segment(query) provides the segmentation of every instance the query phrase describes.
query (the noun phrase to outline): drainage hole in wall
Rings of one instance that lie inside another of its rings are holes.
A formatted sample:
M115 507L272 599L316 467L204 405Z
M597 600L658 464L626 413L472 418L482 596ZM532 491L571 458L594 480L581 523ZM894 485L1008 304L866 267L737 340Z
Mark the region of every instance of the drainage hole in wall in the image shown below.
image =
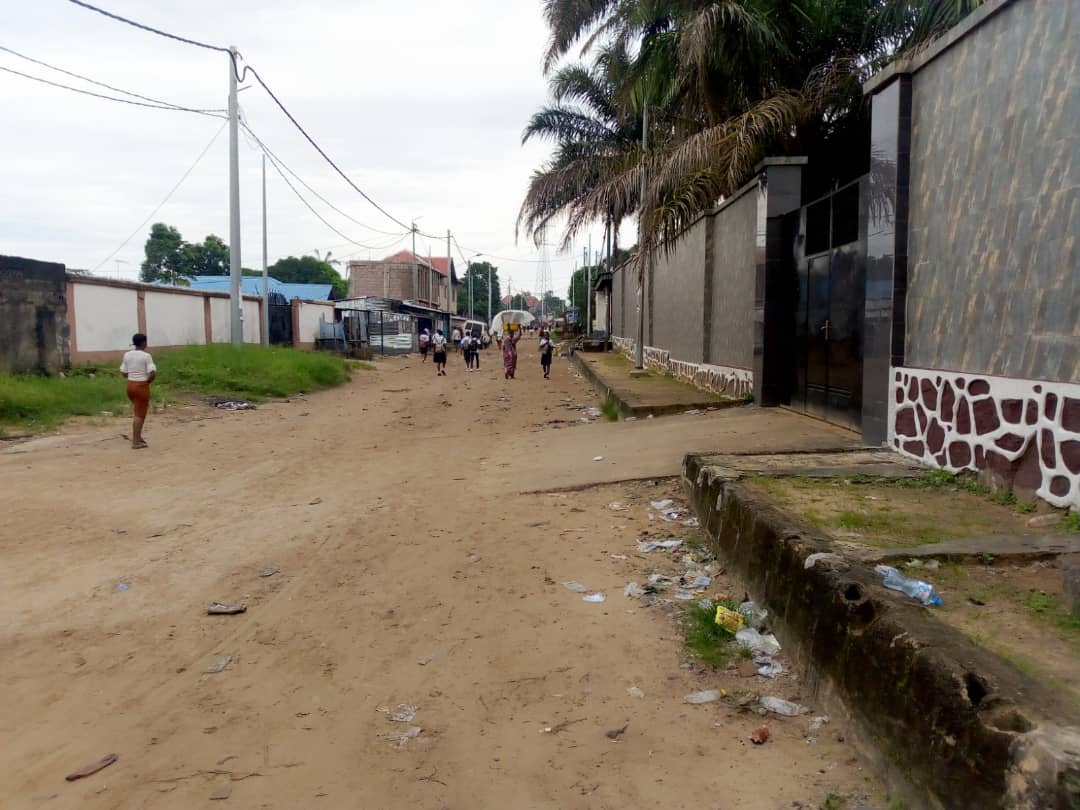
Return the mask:
M969 672L965 674L964 679L966 694L970 705L974 707L981 703L988 693L988 689L986 684L983 680L973 673Z

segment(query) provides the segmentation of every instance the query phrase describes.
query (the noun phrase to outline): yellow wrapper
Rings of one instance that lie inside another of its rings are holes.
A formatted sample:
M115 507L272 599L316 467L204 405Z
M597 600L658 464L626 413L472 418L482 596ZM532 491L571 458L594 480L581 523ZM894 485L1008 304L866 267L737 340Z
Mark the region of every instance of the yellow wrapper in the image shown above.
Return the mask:
M734 634L743 626L744 618L740 613L728 609L719 604L716 609L715 622L729 632Z

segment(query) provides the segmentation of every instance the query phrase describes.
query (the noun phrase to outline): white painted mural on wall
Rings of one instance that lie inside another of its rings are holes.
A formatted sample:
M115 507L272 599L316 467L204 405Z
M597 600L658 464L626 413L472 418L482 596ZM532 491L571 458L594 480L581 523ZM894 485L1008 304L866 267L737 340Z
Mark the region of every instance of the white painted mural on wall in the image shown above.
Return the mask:
M891 369L891 394L889 402L889 442L896 451L924 463L954 472L989 468L1009 478L1009 485L1032 491L1055 506L1080 509L1080 385L901 367Z
M643 353L645 367L672 374L675 378L689 383L706 391L737 399L750 399L753 395L753 371L733 367L694 363L673 359L667 350L646 346ZM632 338L612 337L613 346L632 359L635 353L635 342Z

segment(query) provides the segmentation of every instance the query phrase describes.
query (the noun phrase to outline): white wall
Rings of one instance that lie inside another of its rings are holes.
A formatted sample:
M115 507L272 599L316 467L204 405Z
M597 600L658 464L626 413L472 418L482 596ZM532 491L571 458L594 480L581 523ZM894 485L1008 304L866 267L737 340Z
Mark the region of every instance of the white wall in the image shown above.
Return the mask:
M334 312L333 302L328 305L301 302L299 318L299 334L294 336L295 341L306 344L315 342L319 334L319 322L321 318L328 322L333 322Z
M244 300L242 303L243 319L243 341L246 343L259 343L261 334L259 302L255 301Z
M231 333L229 305L229 300L225 298L211 298L211 311L212 343L228 343L231 339Z
M78 352L86 352L124 350L130 348L132 335L138 331L138 299L136 290L105 286L74 283L75 345Z
M175 346L205 343L205 321L203 297L183 294L159 292L146 292L145 297L145 309L148 340L151 346Z

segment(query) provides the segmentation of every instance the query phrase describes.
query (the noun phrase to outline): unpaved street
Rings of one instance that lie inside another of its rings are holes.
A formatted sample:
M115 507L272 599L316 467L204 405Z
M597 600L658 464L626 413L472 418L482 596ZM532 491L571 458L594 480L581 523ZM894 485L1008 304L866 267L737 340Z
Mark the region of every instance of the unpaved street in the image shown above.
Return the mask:
M738 411L617 423L586 423L565 402L597 404L592 391L560 360L546 383L527 345L517 381L503 381L494 351L483 354L483 371L467 374L455 356L443 379L417 357L386 361L339 389L236 414L188 407L150 417L147 452L132 452L117 435L123 422L36 440L0 451L0 738L0 806L7 808L452 808L679 808L741 810L819 807L831 791L884 803L834 723L807 741L807 718L760 717L726 701L695 707L682 700L695 689L722 688L799 698L799 684L690 669L670 609L642 607L622 594L626 582L672 562L638 554L635 540L648 526L647 500L681 495L675 476L686 450L759 450L851 444L850 436L782 412ZM63 776L114 751L119 762L87 779L67 784ZM561 584L575 579L607 594L606 603L588 604ZM213 600L247 603L243 616L207 616ZM377 709L415 704L414 720L396 724ZM750 745L748 734L764 721L773 734L765 746ZM423 730L400 745L387 737L413 727ZM210 662L231 655L223 672L207 674ZM627 725L614 742L604 732Z

